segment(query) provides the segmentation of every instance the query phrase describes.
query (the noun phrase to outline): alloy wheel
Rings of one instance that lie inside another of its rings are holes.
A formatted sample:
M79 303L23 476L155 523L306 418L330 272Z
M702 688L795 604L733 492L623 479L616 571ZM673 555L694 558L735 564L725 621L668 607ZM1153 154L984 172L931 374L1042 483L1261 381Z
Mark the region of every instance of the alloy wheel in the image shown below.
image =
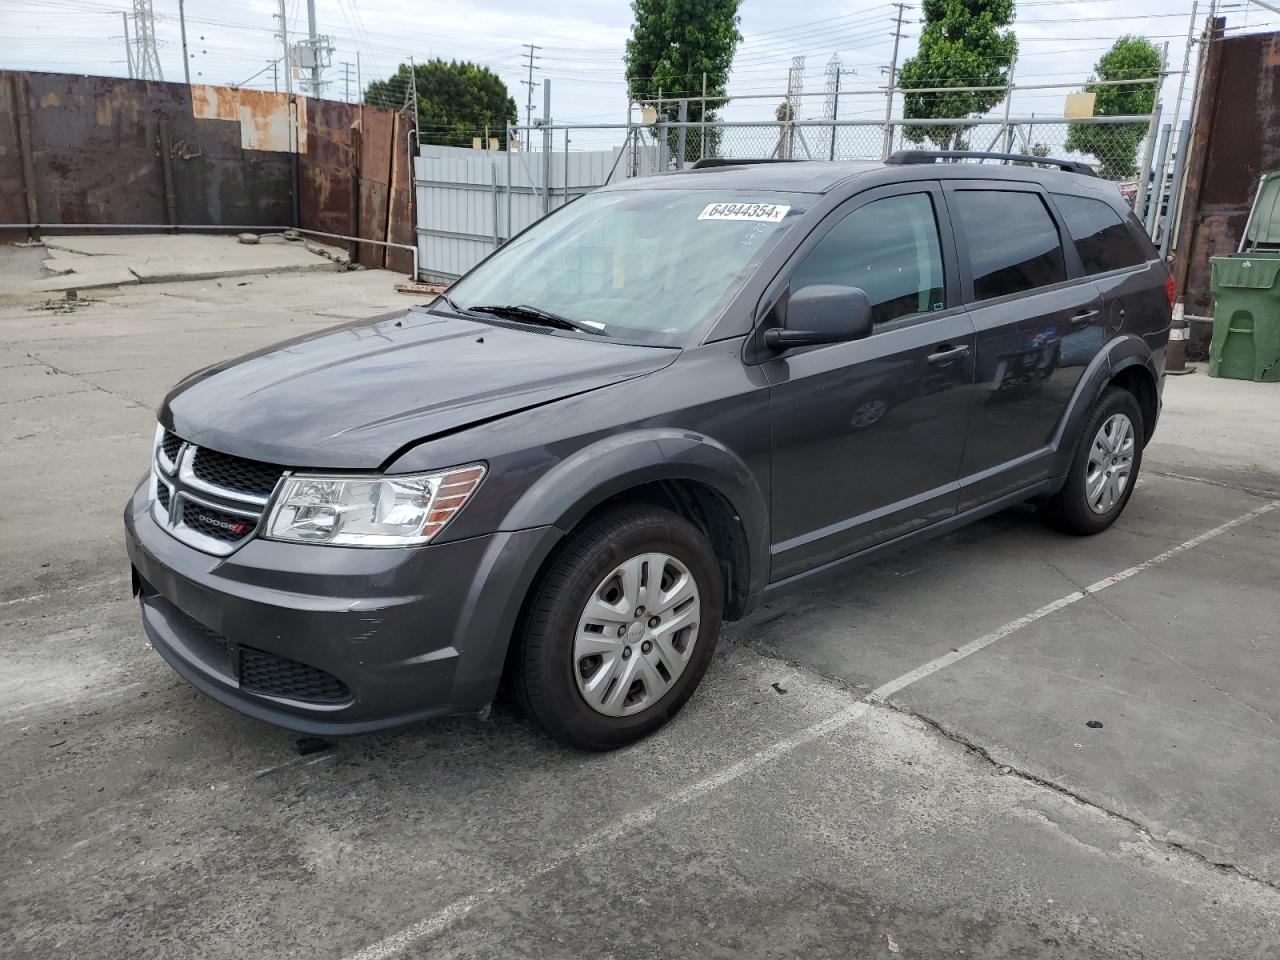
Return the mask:
M1132 422L1126 414L1118 413L1108 418L1101 426L1092 442L1086 467L1085 492L1090 509L1097 514L1106 514L1122 498L1131 477L1135 447L1135 433Z

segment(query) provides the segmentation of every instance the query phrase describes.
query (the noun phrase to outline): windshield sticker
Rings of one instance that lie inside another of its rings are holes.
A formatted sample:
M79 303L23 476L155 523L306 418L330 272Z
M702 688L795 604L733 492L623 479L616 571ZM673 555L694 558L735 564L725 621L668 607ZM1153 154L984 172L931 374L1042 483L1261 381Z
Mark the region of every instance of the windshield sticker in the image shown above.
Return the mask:
M790 209L789 205L758 203L738 203L710 203L704 207L697 219L702 220L756 221L760 222L779 223Z

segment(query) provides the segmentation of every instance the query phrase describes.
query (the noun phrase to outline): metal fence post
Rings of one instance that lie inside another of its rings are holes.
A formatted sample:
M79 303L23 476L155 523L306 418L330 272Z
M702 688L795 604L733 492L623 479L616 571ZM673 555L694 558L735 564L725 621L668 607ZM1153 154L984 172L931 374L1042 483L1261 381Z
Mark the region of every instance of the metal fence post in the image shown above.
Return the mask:
M1147 173L1151 162L1154 149L1154 143L1160 120L1161 112L1160 104L1157 102L1151 116L1149 133L1144 147L1142 159L1138 175L1138 182L1134 205L1134 211L1141 221L1145 218L1148 189Z
M1170 183L1170 197L1160 244L1160 251L1162 258L1167 256L1180 209L1181 193L1179 186L1185 166L1186 155L1190 142L1191 125L1189 120L1182 120L1178 134L1176 150Z
M699 119L700 125L700 146L699 159L707 157L707 109L706 105L707 97L707 77L705 71L702 74L702 94Z
M1134 209L1140 220L1146 215L1146 200L1148 195L1146 173L1152 161L1157 130L1161 114L1160 94L1167 62L1167 52L1168 44L1166 40L1163 45L1159 72L1155 79L1153 94L1153 106L1135 200Z
M543 84L544 88L543 127L543 161L542 165L543 173L543 214L546 215L550 210L551 153L552 149L551 113L551 97L550 80L545 78Z
M677 118L680 125L677 132L677 148L676 169L684 169L686 154L686 135L687 129L684 125L688 118L688 99L682 99L679 101Z
M491 178L491 187L493 230L493 244L495 249L500 246L499 229L499 206L497 176L497 167L496 160L491 160L490 168Z
M512 182L513 162L512 125L507 122L506 151L506 213L505 222L506 228L505 237L508 241L512 235L512 199L513 193Z
M1154 232L1163 198L1164 190L1164 173L1168 157L1171 133L1171 124L1165 122L1161 128L1157 149L1153 156L1151 185L1148 195L1144 222L1148 235L1154 239Z

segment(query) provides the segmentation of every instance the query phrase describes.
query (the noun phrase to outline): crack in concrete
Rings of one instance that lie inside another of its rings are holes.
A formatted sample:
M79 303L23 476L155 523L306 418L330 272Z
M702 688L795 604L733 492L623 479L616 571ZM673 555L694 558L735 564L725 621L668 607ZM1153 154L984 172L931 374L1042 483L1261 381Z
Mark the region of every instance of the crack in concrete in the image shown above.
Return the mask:
M1164 478L1203 484L1244 493L1249 495L1266 499L1273 499L1280 498L1280 490L1254 487L1222 481L1148 468L1145 472Z
M148 405L134 398L118 393L90 380L86 377L58 367L27 351L26 356L36 363L56 374L67 376L96 390L123 401L130 406L147 409Z
M1272 892L1280 894L1280 883L1258 875L1237 864L1213 859L1191 846L1158 833L1136 818L1112 809L1065 785L1017 766L1008 760L998 758L991 750L930 716L886 699L880 702L899 714L917 719L939 735L977 756L1006 775L1011 775L1049 790L1124 823L1139 831L1153 842L1178 852L1220 873L1257 884Z
M1014 763L997 757L991 750L925 714L885 698L876 700L872 705L882 705L901 715L917 719L935 733L963 748L1002 772L1049 790L1124 823L1155 843L1186 856L1216 872L1255 883L1269 891L1280 894L1280 883L1258 875L1237 864L1216 860L1186 844L1157 833L1138 819L1111 809L1070 787L1022 768ZM816 678L870 703L868 688L786 656L768 645L742 637L724 636L727 641L778 662L801 674Z

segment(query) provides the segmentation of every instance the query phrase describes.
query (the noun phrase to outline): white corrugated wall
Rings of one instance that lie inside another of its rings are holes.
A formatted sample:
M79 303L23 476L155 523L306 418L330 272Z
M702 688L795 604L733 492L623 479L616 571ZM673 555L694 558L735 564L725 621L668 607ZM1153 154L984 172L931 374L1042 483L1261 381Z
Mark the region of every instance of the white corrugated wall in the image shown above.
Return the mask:
M425 279L447 281L460 276L495 249L495 231L502 241L543 216L543 154L539 152L507 152L429 145L422 145L415 163L415 181L420 271ZM629 157L618 158L622 147L606 150L569 152L567 182L564 150L550 154L550 210L609 182L616 182L626 176ZM508 224L508 168L512 189ZM652 168L654 158L644 155L642 166Z

